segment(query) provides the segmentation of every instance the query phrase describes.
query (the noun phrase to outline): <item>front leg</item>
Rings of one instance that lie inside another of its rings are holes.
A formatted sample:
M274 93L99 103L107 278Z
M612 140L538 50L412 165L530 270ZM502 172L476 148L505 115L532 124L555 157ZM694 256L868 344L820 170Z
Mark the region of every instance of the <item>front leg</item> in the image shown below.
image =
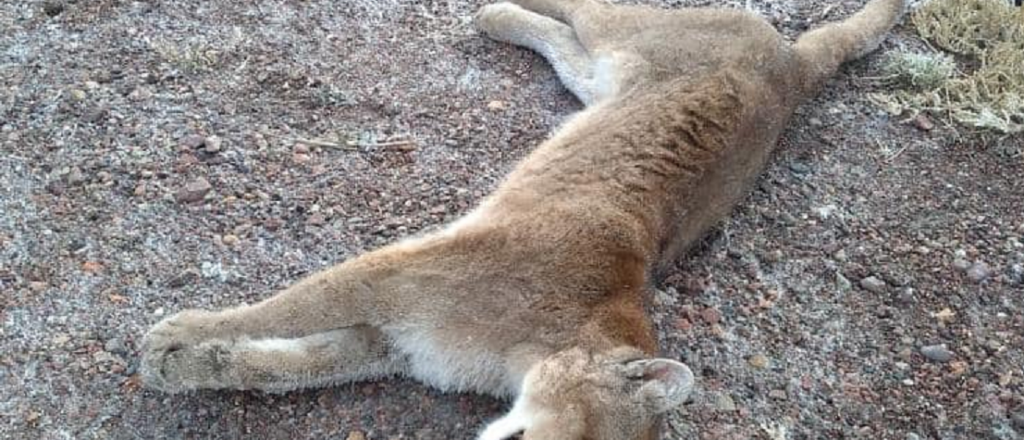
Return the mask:
M171 392L202 388L248 388L280 390L391 373L388 344L373 326L379 319L374 286L385 288L378 274L382 269L355 263L343 264L314 275L258 304L219 311L187 310L162 320L149 331L143 340L141 372L146 385Z
M404 373L408 368L405 358L395 351L390 341L378 329L368 326L356 326L350 328L335 330L299 338L235 339L208 339L195 344L162 351L148 351L144 354L140 370L144 383L149 387L172 393L200 389L251 389L273 392L282 392L301 388L316 387L384 377ZM147 337L147 344L162 345L160 339L181 337L166 333L150 333Z
M504 2L482 7L476 15L475 22L478 29L493 39L528 48L540 54L551 64L563 84L583 103L588 106L604 97L595 80L594 64L590 55L578 40L571 27L554 19L525 9L512 3Z

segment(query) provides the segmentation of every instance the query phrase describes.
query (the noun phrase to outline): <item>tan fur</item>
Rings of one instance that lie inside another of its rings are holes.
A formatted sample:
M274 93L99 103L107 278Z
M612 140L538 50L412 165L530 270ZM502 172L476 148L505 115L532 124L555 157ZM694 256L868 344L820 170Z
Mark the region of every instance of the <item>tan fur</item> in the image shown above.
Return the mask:
M658 349L642 304L650 280L731 209L754 182L792 111L845 61L873 49L903 11L903 0L875 0L850 20L810 32L791 46L761 19L745 11L706 9L671 11L582 0L520 0L483 7L475 19L479 29L492 38L531 48L550 61L565 85L588 106L525 159L474 212L440 232L406 240L329 268L258 304L216 312L187 310L159 322L145 337L141 372L147 385L170 393L207 387L277 391L400 375L414 378L444 390L477 392L516 398L512 410L481 433L481 440L499 440L522 431L526 440L647 439L656 437L659 415L684 401L693 385L693 375L682 363L653 357Z

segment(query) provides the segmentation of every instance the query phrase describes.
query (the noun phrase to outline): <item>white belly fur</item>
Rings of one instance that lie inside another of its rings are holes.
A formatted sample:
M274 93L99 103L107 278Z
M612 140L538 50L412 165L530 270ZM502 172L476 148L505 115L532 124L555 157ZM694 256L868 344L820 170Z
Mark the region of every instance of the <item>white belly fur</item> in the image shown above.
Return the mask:
M407 356L409 362L408 375L412 378L443 391L450 392L463 392L468 391L504 397L514 397L518 392L518 382L507 375L506 363L499 354L475 348L470 335L465 340L457 341L446 338L442 342L435 332L422 327L402 327L385 327L384 330L398 350Z

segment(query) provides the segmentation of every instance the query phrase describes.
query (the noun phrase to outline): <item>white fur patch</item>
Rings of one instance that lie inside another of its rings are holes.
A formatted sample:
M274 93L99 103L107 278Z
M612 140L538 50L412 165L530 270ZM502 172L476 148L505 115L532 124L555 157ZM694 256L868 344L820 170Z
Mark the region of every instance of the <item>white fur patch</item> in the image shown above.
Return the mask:
M479 206L460 218L456 220L443 229L443 234L450 235L455 235L460 230L468 227L474 224L480 223L483 217L482 210L483 212L483 206Z
M617 86L616 75L616 60L610 56L602 56L595 59L594 65L593 88L595 96L601 98L613 95L616 91Z
M523 431L531 425L531 419L525 410L524 405L520 402L520 398L509 412L502 417L488 424L479 436L477 440L503 440Z
M306 349L306 345L302 340L298 339L268 338L269 339L249 340L242 343L242 347L247 350L270 352L301 352Z
M500 418L488 424L479 436L477 440L503 440L528 429L538 422L539 416L535 408L528 408L528 397L531 393L530 385L538 371L535 365L522 380L518 396L509 412Z
M413 378L443 391L472 391L499 396L515 396L519 383L510 384L505 362L499 354L480 349L478 344L473 341L470 335L462 342L443 339L432 332L437 330L420 327L385 327L384 331L389 335L399 351L406 355L409 363L408 375Z

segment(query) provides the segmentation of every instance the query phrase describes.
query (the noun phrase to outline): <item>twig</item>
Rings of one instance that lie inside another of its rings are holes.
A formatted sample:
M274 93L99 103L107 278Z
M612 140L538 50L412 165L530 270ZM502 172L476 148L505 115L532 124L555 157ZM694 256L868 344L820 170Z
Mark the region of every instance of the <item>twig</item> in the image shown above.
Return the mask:
M886 80L896 78L900 75L896 74L889 74L891 75L875 76L852 77L855 80L866 80L871 81L882 80Z
M890 163L904 152L908 147L909 146L905 145L897 151L884 159L883 160L884 163Z
M355 150L357 149L351 146L333 142L317 139L296 138L292 138L291 141L295 143L302 143L307 145L319 147L340 149L347 150Z
M828 16L836 6L835 4L829 4L818 16L818 20L822 20L827 18Z
M416 148L415 143L411 140L399 140L398 141L376 142L366 146L393 149L400 151L411 151Z

